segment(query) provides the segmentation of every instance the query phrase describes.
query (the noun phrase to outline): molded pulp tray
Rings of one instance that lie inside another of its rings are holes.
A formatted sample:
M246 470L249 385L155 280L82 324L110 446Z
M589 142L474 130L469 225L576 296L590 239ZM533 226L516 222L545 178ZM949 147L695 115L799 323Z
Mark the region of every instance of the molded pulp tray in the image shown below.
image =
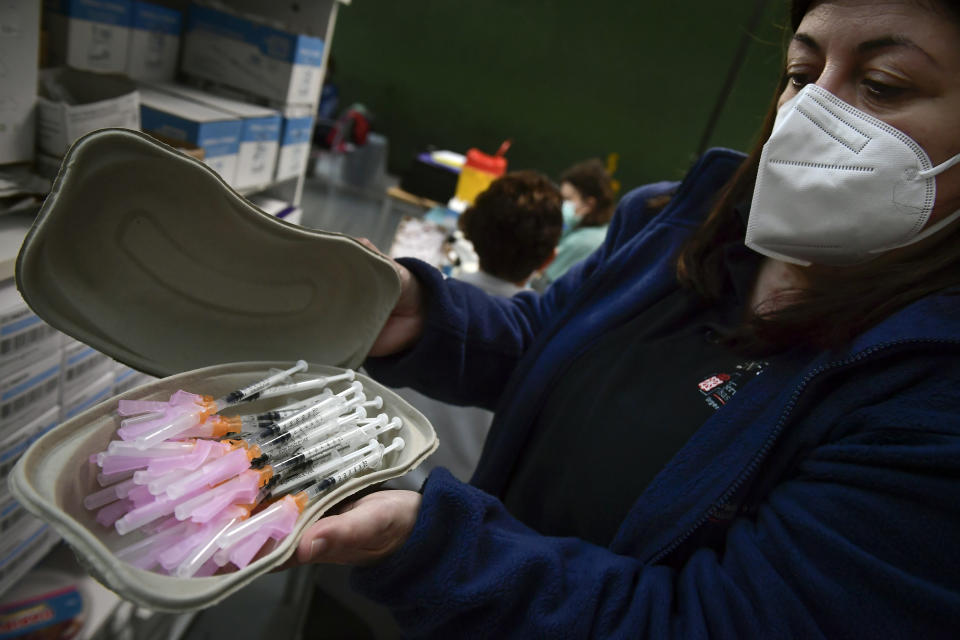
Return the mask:
M304 510L294 531L276 547L240 571L207 577L183 579L139 569L117 559L111 551L132 544L142 535L135 531L123 537L95 522L95 511L87 511L82 505L83 497L99 488L96 479L97 467L89 462L89 455L104 450L120 424L115 412L119 399L165 400L178 388L217 397L267 376L272 368L289 368L290 362L245 362L208 367L165 378L131 390L98 405L51 430L30 447L11 473L10 485L15 497L27 510L50 523L67 542L93 577L125 598L157 611L184 611L209 607L287 560L293 553L303 530L336 503L366 487L402 475L419 464L438 447L437 437L427 419L393 392L362 374L357 375L369 397L380 395L384 400L383 412L404 420L400 435L406 443L403 450L389 454L379 470L349 480ZM311 394L307 392L298 396L268 399L244 405L231 413L262 411ZM343 372L340 368L311 364L307 373L296 374L293 381ZM348 383L342 382L333 391L344 389Z

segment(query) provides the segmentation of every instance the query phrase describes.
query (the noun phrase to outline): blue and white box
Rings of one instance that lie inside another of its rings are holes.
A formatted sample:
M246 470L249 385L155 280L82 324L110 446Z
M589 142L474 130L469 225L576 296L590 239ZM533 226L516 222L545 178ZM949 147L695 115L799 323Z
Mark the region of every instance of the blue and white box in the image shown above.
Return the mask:
M115 376L113 390L113 395L119 395L129 390L155 380L156 378L120 363L114 363L114 372Z
M46 0L45 7L48 14L49 54L53 65L63 64L79 69L101 72L125 72L132 16L132 0Z
M243 126L240 119L225 112L158 90L142 87L140 91L141 111L141 125L144 131L157 133L172 139L186 141L203 148L205 156L204 161L230 185L234 187L241 135Z
M126 72L129 77L140 80L155 81L173 80L176 73L182 26L182 16L180 12L166 7L145 2L133 1L132 18Z
M197 102L232 115L240 119L243 125L240 141L234 185L238 190L266 186L272 181L277 160L282 119L279 111L206 92L195 88L171 83L161 83L152 85L157 89Z
M46 357L6 375L0 381L0 430L18 427L57 404L59 396L61 361L61 353L58 351Z
M312 134L315 116L310 110L298 108L287 108L284 113L283 124L275 180L279 181L293 178L305 173L310 151Z
M59 351L61 342L61 333L41 320L25 303L11 280L0 285L0 377Z
M65 395L61 404L61 422L64 422L94 406L112 397L115 375L112 367L92 382L73 389L71 393Z
M297 104L315 107L318 103L321 86L324 51L324 41L320 38L283 31L219 9L192 4L188 15L181 68L187 74L238 89L276 104Z
M113 360L108 356L81 342L74 341L63 349L63 360L61 370L61 398L72 395L77 388L86 386L98 379L107 371L113 372Z
M23 426L0 432L0 484L6 486L4 480L17 461L31 444L59 423L60 413L59 406L54 405L33 419L26 422Z

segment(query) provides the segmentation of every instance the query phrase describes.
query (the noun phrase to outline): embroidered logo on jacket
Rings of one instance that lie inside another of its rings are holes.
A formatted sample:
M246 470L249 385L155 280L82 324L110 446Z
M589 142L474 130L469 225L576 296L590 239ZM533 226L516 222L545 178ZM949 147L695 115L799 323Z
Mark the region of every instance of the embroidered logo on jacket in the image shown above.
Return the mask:
M748 361L738 365L732 373L718 373L707 377L698 384L698 388L703 396L707 404L715 410L727 403L734 396L738 389L754 377L760 374L768 364L766 361Z

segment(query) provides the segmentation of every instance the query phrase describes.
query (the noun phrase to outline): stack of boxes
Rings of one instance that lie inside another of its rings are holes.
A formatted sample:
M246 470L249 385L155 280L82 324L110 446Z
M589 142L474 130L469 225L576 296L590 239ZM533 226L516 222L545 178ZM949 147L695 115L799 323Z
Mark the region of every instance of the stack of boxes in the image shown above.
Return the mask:
M318 38L275 28L255 18L202 4L191 4L185 22L180 12L160 5L132 0L43 0L49 65L62 68L46 70L40 80L39 107L33 97L38 84L37 65L21 62L37 55L40 16L36 0L5 0L0 9L6 37L0 39L0 76L13 97L0 96L0 163L34 160L34 130L39 141L38 172L53 177L67 149L79 137L93 130L109 127L142 129L171 144L194 151L230 185L247 193L302 176L306 170L323 73L324 41ZM190 83L191 87L173 83L178 72Z
M34 157L35 119L35 100L38 75L38 64L40 9L36 0L11 0L0 4L0 79L0 164L31 161Z
M25 304L10 281L0 285L0 593L9 587L49 550L57 539L56 534L42 521L32 516L19 506L10 494L6 481L7 474L30 444L61 421L59 399L62 355L61 343L62 335L44 323Z
M282 114L282 127L274 180L280 181L297 177L305 171L309 153L314 119L321 89L324 43L322 39L281 30L241 15L193 3L190 8L186 25L181 70L187 76L246 96L251 100L277 109Z
M30 310L17 291L13 281L0 282L0 594L11 586L52 547L59 538L47 525L21 508L9 492L7 477L20 457L33 442L57 425L114 395L150 381L152 377L115 362L107 356L59 332L45 323Z

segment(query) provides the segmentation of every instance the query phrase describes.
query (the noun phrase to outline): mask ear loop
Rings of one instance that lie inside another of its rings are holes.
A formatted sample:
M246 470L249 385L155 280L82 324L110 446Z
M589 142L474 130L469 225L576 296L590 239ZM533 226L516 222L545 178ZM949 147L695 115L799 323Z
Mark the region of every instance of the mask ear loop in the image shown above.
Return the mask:
M958 154L936 166L929 169L917 172L916 177L919 179L926 179L930 177L934 177L959 163L960 163L960 154Z

